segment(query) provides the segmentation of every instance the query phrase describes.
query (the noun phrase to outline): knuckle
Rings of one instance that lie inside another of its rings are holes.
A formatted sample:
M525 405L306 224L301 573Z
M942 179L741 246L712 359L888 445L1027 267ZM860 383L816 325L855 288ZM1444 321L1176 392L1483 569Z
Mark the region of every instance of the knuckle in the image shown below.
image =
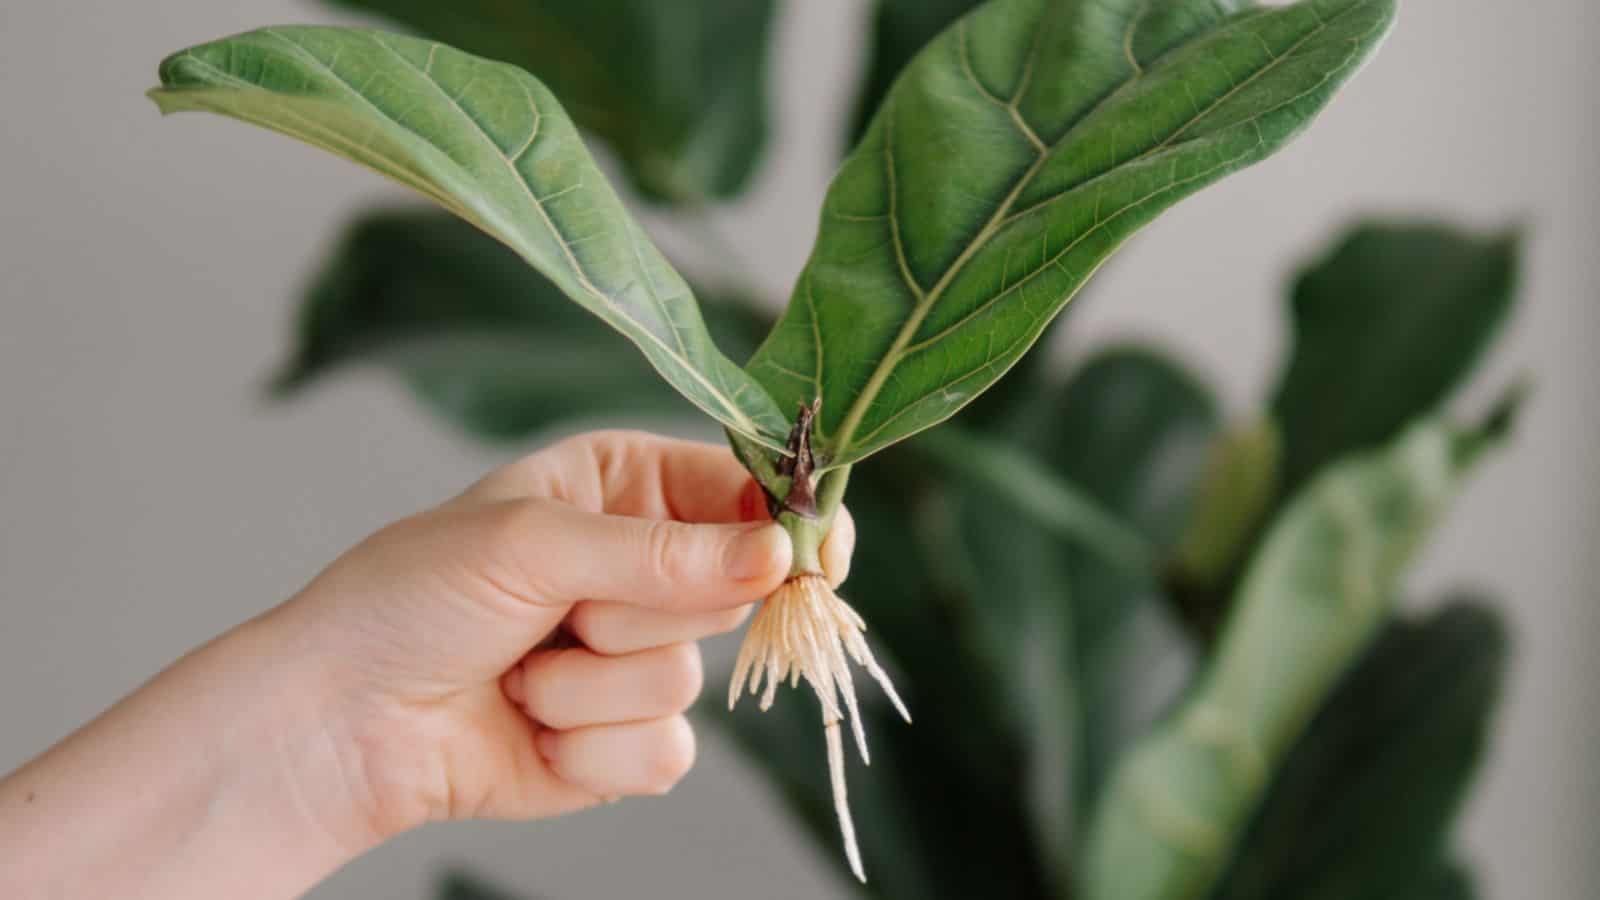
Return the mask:
M685 718L680 715L663 720L647 757L647 789L650 793L665 794L678 784L691 769L696 755L696 744L693 732Z
M500 504L490 516L485 574L498 574L495 583L508 593L535 605L543 605L559 601L568 594L571 586L562 560L555 557L539 536L557 523L551 501L541 498L524 498Z
M604 484L612 482L618 474L627 470L631 461L636 457L640 446L648 437L648 433L635 429L606 429L579 436L574 442L581 442L583 450L591 456Z
M603 609L593 601L583 601L576 604L569 613L565 621L565 626L577 640L597 653L604 654L608 653L606 631L603 625Z
M674 523L662 520L649 522L646 528L644 539L645 564L651 574L664 580L676 581L685 568L681 559L682 542L679 527Z
M536 547L536 542L529 542L529 536L536 533L547 514L543 501L529 498L513 500L496 504L484 511L485 542L497 557L506 556L523 559Z
M565 721L561 714L561 704L554 702L559 685L558 669L574 655L586 652L578 649L540 651L528 657L524 663L521 672L524 709L532 719L553 728L567 727L575 723Z

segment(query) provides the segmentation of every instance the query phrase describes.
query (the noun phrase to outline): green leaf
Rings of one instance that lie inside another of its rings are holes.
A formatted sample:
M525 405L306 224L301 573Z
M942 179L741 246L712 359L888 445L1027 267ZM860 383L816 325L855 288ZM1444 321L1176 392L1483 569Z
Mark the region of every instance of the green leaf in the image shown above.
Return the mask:
M1203 381L1157 349L1135 345L1118 345L1099 350L1084 363L1064 386L1039 396L1018 425L1027 432L1022 440L1046 465L1133 527L1163 554L1170 552L1179 540L1191 506L1200 472L1219 427L1220 414L1216 400Z
M348 228L307 293L299 315L295 354L276 379L275 390L287 396L352 365L375 364L399 374L430 407L466 432L492 439L521 439L570 419L595 416L678 415L692 409L599 320L572 304L549 281L532 270L511 250L454 216L424 209L367 213ZM749 352L765 329L765 318L749 303L706 296L705 321L724 346Z
M764 147L768 127L766 106L768 38L775 5L772 0L544 0L532 3L495 0L327 0L333 5L383 16L464 51L519 66L548 84L579 126L606 142L620 157L632 182L650 197L681 202L734 195L746 186Z
M440 877L435 894L436 900L521 900L518 896L501 890L476 876L459 870L450 870Z
M1445 848L1451 826L1483 753L1493 710L1502 688L1508 639L1498 614L1476 600L1458 599L1424 619L1389 624L1359 664L1343 680L1284 762L1216 895L1219 900L1294 898L1301 900L1396 900L1439 893L1428 884L1441 880L1434 861Z
M1385 897L1384 900L1476 900L1478 894L1470 871L1463 865L1451 860L1444 860L1436 863L1431 871L1420 884L1406 890Z
M1128 236L1181 198L1272 153L1304 127L1374 48L1393 18L1393 0L1304 0L1290 6L1226 14L1232 4L1209 0L993 0L938 37L903 73L865 137L837 175L825 201L818 240L784 317L749 366L785 410L820 394L824 401L815 445L831 466L847 464L950 416L1008 370L1085 280Z
M1015 513L1022 513L1027 527L1052 534L1056 538L1081 544L1101 560L1136 578L1151 575L1157 558L1153 546L1141 534L1128 527L1072 481L1060 477L1012 443L988 438L973 432L950 426L924 436L914 445L918 451L937 461L945 470L982 491L987 500L997 501Z
M1087 900L1173 900L1205 896L1231 856L1272 775L1335 684L1383 624L1401 570L1457 490L1472 462L1509 427L1510 404L1498 408L1481 427L1455 428L1433 421L1414 426L1392 445L1334 466L1296 499L1273 526L1250 569L1209 666L1179 710L1120 763L1095 813L1081 884Z
M1063 479L1074 484L1139 534L1159 557L1170 552L1187 517L1208 448L1219 428L1219 407L1206 384L1155 349L1129 345L1106 348L1088 359L1064 386L1038 396L1018 424L1025 446ZM1069 791L1057 800L1065 806L1054 815L1070 817L1080 833L1118 753L1149 727L1165 696L1151 661L1182 662L1188 651L1160 603L1151 573L1132 574L1107 564L1080 542L1065 552L1071 613L1072 669L1061 676L1074 686L1080 716Z
M162 85L150 94L164 112L206 110L261 125L350 158L421 192L511 247L572 299L630 338L663 377L697 406L729 427L773 448L782 448L789 424L762 388L713 346L690 289L632 219L586 151L571 121L542 84L521 70L418 39L342 28L268 28L198 46L171 56L159 67Z
M874 17L865 78L855 104L850 132L852 144L865 132L893 83L903 69L922 48L961 16L980 5L981 0L879 0Z
M1325 257L1299 275L1292 295L1293 348L1271 406L1282 427L1284 446L1284 492L1291 492L1331 460L1387 442L1415 417L1432 412L1471 371L1506 318L1513 302L1519 262L1519 238L1514 232L1480 236L1441 224L1367 223L1350 230Z
M1024 787L1016 798L1034 820L1034 843L1062 884L1071 870L1080 821L1117 750L1147 727L1163 700L1152 697L1151 658L1169 664L1185 655L1174 627L1160 628L1162 607L1152 603L1157 547L1176 530L1167 519L1180 518L1216 420L1215 404L1203 388L1173 363L1146 349L1119 346L1097 354L1063 387L1042 390L997 429L1023 438L1017 445L998 442L949 426L919 436L889 455L932 456L950 476L951 532L928 551L946 567L945 579L963 584L977 612L957 640L973 648L967 671L992 671L1000 687L990 702L1024 743Z

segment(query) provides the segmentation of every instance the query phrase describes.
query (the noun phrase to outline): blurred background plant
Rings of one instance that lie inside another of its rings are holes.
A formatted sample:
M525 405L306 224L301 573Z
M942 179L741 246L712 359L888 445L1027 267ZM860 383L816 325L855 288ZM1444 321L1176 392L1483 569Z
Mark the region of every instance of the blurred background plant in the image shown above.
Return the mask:
M1451 827L1485 742L1504 670L1508 639L1491 597L1469 591L1393 612L1404 560L1435 517L1438 491L1509 425L1514 396L1474 427L1451 428L1437 418L1511 311L1518 265L1517 233L1478 234L1435 221L1370 221L1351 227L1301 269L1287 296L1294 340L1264 410L1228 421L1206 380L1154 346L1104 346L1061 370L1036 353L948 427L909 441L858 467L849 499L862 536L849 587L918 713L915 728L891 728L883 704L866 704L879 761L869 777L852 779L871 897L1140 897L1145 876L1171 884L1148 897L1446 899L1472 896L1472 877L1451 846ZM301 307L296 352L274 385L285 396L358 362L389 368L442 417L483 439L523 441L575 417L653 418L691 412L635 352L494 241L444 213L384 209L362 215L334 250ZM659 216L686 218L724 262L732 262L702 225L707 206L739 194L762 155L769 0L542 2L331 0L470 51L516 63L544 80ZM767 712L705 713L751 754L798 818L827 847L836 840L812 709L793 702ZM976 3L880 0L873 23L871 60L852 115L863 124L899 70L922 45ZM769 329L777 304L746 287L738 271L701 268L700 299L720 347L742 360ZM441 898L508 897L462 874L441 881ZM1431 463L1414 461L1430 434L1446 450ZM1175 742L1179 756L1140 766ZM1230 672L1248 695L1228 697Z

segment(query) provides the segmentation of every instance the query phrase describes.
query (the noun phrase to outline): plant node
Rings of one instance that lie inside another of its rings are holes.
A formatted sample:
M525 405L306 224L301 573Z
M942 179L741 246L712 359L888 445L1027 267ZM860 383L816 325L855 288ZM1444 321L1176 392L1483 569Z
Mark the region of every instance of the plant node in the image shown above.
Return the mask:
M816 461L811 445L811 435L815 418L821 407L822 399L818 397L810 404L800 404L796 420L787 441L788 455L779 460L778 470L781 475L790 479L787 495L779 502L769 494L769 508L776 519L784 510L811 520L817 518L819 513L815 489Z

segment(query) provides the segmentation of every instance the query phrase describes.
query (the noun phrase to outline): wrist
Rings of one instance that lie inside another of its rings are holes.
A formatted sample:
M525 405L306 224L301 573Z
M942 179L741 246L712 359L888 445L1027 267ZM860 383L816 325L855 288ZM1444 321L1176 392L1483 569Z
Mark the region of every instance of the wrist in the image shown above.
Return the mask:
M239 816L258 817L282 849L332 870L393 835L375 816L372 792L366 780L360 748L336 710L340 700L333 668L318 656L292 616L276 611L245 623L194 654L196 670L229 680L234 713L214 737L218 766L218 801L232 805Z
M274 898L297 896L375 842L378 836L362 825L344 745L326 725L326 683L296 652L292 634L265 620L255 620L194 651L70 737L0 782L0 884L23 896L110 896Z

